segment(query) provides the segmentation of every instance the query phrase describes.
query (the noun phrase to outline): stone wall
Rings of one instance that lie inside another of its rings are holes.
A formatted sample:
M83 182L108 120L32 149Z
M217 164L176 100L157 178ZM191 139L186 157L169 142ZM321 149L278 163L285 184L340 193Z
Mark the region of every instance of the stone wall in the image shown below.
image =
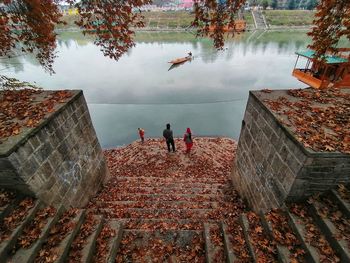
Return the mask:
M232 174L232 179L234 184L241 195L252 207L256 211L264 211L282 206L285 201L295 201L304 199L313 194L327 190L341 183L350 183L350 155L339 153L318 153L304 147L271 111L262 103L261 92L255 91L250 93L242 125L234 168Z
M71 91L75 94L67 102L60 106L42 123L37 127L26 132L9 147L0 153L0 187L10 188L28 195L36 196L47 204L57 205L62 203L66 206L82 206L86 204L91 196L95 194L102 184L108 177L108 168L95 132L82 91Z

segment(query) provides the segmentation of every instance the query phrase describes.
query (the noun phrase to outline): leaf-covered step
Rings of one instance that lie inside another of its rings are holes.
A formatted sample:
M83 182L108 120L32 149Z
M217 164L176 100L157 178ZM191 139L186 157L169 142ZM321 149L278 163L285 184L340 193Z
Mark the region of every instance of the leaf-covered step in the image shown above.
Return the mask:
M271 241L262 224L259 215L253 212L248 212L246 215L246 219L244 220L244 224L247 231L248 238L254 251L254 256L256 260L264 262L277 262L277 255L276 248L275 244Z
M214 201L210 202L198 202L176 201L103 201L99 201L94 205L90 205L90 208L141 208L164 209L221 209L237 209L237 207L234 203L230 202L218 202Z
M154 219L134 218L131 219L118 219L118 223L119 222L123 223L125 229L133 230L131 229L138 230L136 229L143 230L203 230L203 220L199 219ZM213 220L206 220L206 222L216 222Z
M234 252L232 242L231 243L232 237L230 233L229 232L228 227L225 222L224 224L222 221L221 226L221 228L223 237L224 245L224 249L226 257L228 263L233 263L238 259Z
M68 256L66 260L68 262L90 262L92 258L95 249L96 239L97 236L100 232L102 227L103 221L103 217L94 215L88 212L84 221L81 226L70 247Z
M218 223L204 223L204 231L205 249L206 261L207 263L220 262L225 262L226 260L225 248L224 243L224 239L221 227Z
M25 227L21 236L19 237L15 246L11 252L15 254L10 258L9 262L17 262L26 263L33 262L37 254L48 235L52 226L55 225L59 217L63 211L62 205L58 210L52 207L46 207L38 211L35 216L33 220Z
M132 194L124 193L113 192L105 195L100 193L99 197L99 201L157 201L177 201L200 202L210 202L214 201L221 202L235 201L235 197L228 195L200 194L148 194L136 193Z
M242 214L240 217L240 223L242 227L245 241L249 252L249 254L252 260L252 262L257 262L257 255L255 254L255 250L252 244L252 241L249 234L249 223L246 214Z
M18 204L21 201L18 197L17 199L15 193L4 189L0 189L0 222L2 222L4 218L8 216Z
M49 234L34 261L38 263L60 262L64 262L69 251L70 246L75 236L79 230L85 216L85 210L81 210L72 208L63 213L60 217L56 224L51 228Z
M119 248L119 244L122 236L123 228L122 224L116 221L112 220L107 220L109 221L105 221L99 234L96 240L96 247L94 255L91 262L98 263L114 263Z
M125 230L123 234L118 253L115 262L119 263L126 262L205 262L205 244L202 231L173 231L169 230L159 231L149 231L129 230Z
M333 198L338 204L342 212L349 218L350 218L350 191L345 188L344 186L340 185L338 190L332 190L331 193L331 198Z
M311 256L308 258L308 262L322 262L326 259L328 259L332 262L339 262L340 259L336 252L332 248L326 238L315 223L312 217L309 212L306 204L293 204L289 206L289 211L286 211L292 228L294 232L298 237L301 242L304 249Z
M3 222L0 226L0 258L4 258L7 257L8 253L12 247L16 244L17 239L20 235L25 227L33 218L42 205L40 202L31 198L24 198L18 205L8 216L4 218Z
M118 190L115 192L118 194L125 194L123 193L132 194L136 193L141 194L192 194L190 195L199 194L224 194L223 189L219 189L212 187L209 185L206 187L185 187L175 186L164 188L166 187L161 187L157 185L157 186L150 187L130 186L119 186Z
M338 206L329 199L326 198L321 201L314 200L310 205L311 212L314 217L316 222L326 237L330 244L333 248L340 256L342 262L350 262L350 248L349 250L350 242L349 238L350 232L350 220L343 215Z
M252 260L248 247L249 244L247 243L245 234L245 230L243 226L242 216L233 220L226 220L222 227L223 229L225 244L225 249L227 250L228 260L230 260L230 254L234 254L238 262L250 263ZM229 252L232 250L232 253Z
M144 184L153 185L161 185L159 186L170 184L185 184L189 186L193 184L199 184L203 185L203 184L207 185L216 184L221 185L225 184L230 180L226 179L222 180L223 179L213 178L208 178L204 176L200 178L180 177L172 178L174 177L160 177L144 176L126 177L128 176L123 177L119 176L111 179L110 182L116 184L124 182L129 182L127 183L135 184L139 183L140 185Z
M262 222L270 237L276 244L279 262L292 262L290 261L299 262L307 262L306 255L306 251L302 248L301 243L292 229L289 224L288 218L284 212L280 209L275 209L266 214L261 216Z

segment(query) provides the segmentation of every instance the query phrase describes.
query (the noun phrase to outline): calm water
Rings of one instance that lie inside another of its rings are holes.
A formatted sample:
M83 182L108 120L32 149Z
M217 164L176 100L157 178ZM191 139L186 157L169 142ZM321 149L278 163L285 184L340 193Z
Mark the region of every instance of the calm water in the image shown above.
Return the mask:
M294 52L305 48L310 43L304 32L290 32L246 33L227 41L225 51L214 51L209 39L196 39L191 33L138 33L136 46L117 62L104 57L98 47L94 46L92 40L84 37L79 33L62 32L58 45L58 57L54 63L55 74L51 76L43 71L32 56L18 58L2 65L2 72L26 81L34 82L47 89L83 89L87 101L93 122L101 144L105 148L127 144L137 139L137 127L143 127L146 131L146 136L160 137L166 123L170 122L176 135L181 136L186 127L190 127L195 135L217 135L238 138L249 90L268 88L273 89L299 88L306 86L290 76L296 59ZM168 71L170 65L166 62L175 58L185 56L189 50L194 54L194 60L181 66Z

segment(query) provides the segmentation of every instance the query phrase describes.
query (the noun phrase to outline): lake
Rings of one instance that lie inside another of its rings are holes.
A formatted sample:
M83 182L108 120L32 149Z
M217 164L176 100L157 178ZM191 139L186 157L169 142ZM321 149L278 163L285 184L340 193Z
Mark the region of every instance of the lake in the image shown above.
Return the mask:
M160 137L166 123L171 123L175 136L181 136L189 126L195 136L224 136L238 139L249 90L302 88L306 86L291 76L296 58L294 51L305 49L310 42L304 31L278 32L256 32L243 33L228 40L223 51L213 49L211 40L204 38L196 38L192 33L137 33L136 46L116 62L105 57L93 43L93 39L83 36L78 32L64 32L60 34L58 42L58 56L54 64L56 74L50 75L41 68L31 55L2 62L2 73L26 81L33 82L46 89L83 89L98 137L103 148L110 148L130 143L138 138L137 127L145 128L146 137ZM190 50L194 56L193 60L170 70L168 61L185 56Z

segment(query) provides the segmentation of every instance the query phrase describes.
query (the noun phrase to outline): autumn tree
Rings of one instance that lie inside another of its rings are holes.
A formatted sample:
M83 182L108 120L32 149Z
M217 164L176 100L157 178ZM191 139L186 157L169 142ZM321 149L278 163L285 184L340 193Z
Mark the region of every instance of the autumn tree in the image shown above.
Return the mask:
M55 26L61 23L62 15L59 10L59 0L1 0L0 5L0 56L14 57L18 52L27 53L33 53L44 68L50 72L53 72L52 64L55 58L56 40ZM77 23L83 30L84 34L91 34L95 36L95 44L99 46L104 55L114 59L118 58L134 45L134 30L144 26L140 8L146 4L150 4L152 0L107 0L103 1L87 0L68 0L67 2L78 9L79 17ZM341 36L350 36L350 25L349 0L322 0L317 9L316 18L314 22L315 26L310 33L314 43L310 47L316 50L317 54L320 55L335 48ZM197 28L198 35L213 37L215 47L221 49L224 44L224 30L225 26L234 27L236 13L246 1L244 0L195 0L193 11L195 15L193 26ZM295 7L295 0L290 0L290 5ZM214 32L208 29L214 27Z
M327 52L336 52L336 48L338 44L341 37L344 36L350 40L350 0L321 0L319 5L317 7L314 21L314 25L312 29L308 34L312 37L312 43L309 47L315 51L317 56L320 57Z

